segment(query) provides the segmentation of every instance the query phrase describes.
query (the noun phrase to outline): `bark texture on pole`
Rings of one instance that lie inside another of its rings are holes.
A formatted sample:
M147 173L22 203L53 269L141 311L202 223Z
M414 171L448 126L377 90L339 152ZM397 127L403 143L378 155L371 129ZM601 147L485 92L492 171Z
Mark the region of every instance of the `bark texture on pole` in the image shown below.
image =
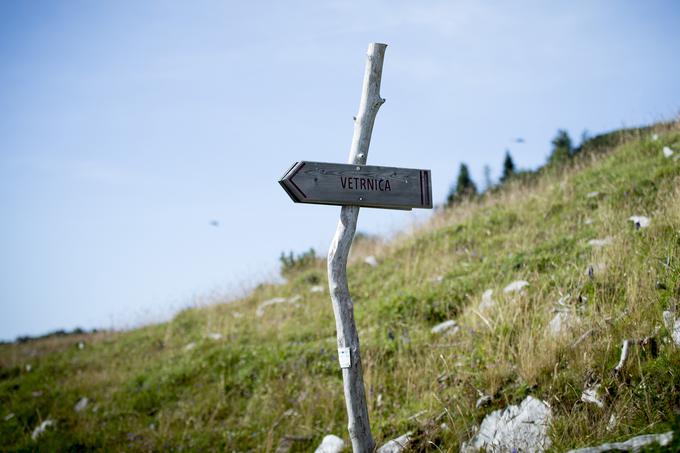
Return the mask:
M353 302L350 295L347 278L346 268L349 251L355 234L359 210L358 206L342 206L338 225L328 253L328 276L330 293L336 322L337 340L338 348L349 348L351 364L348 368L342 368L344 392L348 416L348 428L354 453L372 452L375 446L371 433L364 385L358 335L354 318ZM375 117L384 100L380 96L380 87L383 63L386 44L372 43L368 48L366 64L359 110L355 120L354 131L348 163L362 166L366 163Z

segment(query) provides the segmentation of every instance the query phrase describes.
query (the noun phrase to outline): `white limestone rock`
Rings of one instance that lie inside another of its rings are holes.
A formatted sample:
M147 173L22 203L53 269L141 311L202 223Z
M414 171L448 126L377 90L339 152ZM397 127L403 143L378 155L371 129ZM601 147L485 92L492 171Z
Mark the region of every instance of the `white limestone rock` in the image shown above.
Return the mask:
M566 311L558 311L549 323L547 328L549 333L553 338L557 338L569 332L579 321L578 317L570 312Z
M485 406L491 403L492 401L492 397L488 395L481 395L477 400L475 406L476 408L480 408Z
M481 301L479 305L479 310L483 311L491 308L495 306L495 302L492 297L493 295L493 289L486 289L482 295Z
M674 314L670 311L667 310L662 313L662 316L664 324L668 330L672 330L672 329L674 322L674 318L675 320Z
M431 329L431 333L436 334L440 334L453 335L459 331L460 327L455 320L448 320L436 325Z
M222 339L223 337L223 335L219 333L213 332L208 334L207 333L207 338L212 339L210 340L218 341Z
M74 411L79 412L80 412L86 409L89 403L89 399L87 397L83 397L75 404L74 409Z
M35 441L45 432L47 428L55 425L54 421L52 419L48 418L39 424L33 431L31 435L32 439Z
M310 287L310 289L309 289L311 293L323 293L324 291L324 287L320 285L317 285Z
M581 401L587 403L591 403L596 405L600 408L604 408L604 404L598 395L600 384L597 384L589 388L586 388L582 393L581 397Z
M266 301L260 304L256 310L256 316L261 317L264 315L264 310L268 307L274 305L286 303L291 303L295 304L299 300L301 299L301 296L297 295L290 298L278 297L273 298Z
M315 453L339 453L344 450L344 441L339 437L331 434L325 436L322 441L320 445L316 448Z
M503 291L505 293L519 292L520 291L524 288L530 284L526 281L522 280L518 280L511 283L504 288Z
M548 435L549 424L552 416L551 410L548 404L529 395L519 406L512 405L502 410L497 410L491 413L484 418L478 432L468 443L464 443L461 447L461 452L468 453L477 452L481 450L497 453L514 451L523 452L543 452L549 449L552 443Z
M409 432L405 434L389 441L382 446L377 449L377 453L399 453L403 451L407 447L411 440L411 434L413 433Z
M598 197L600 194L600 192L596 191L592 191L594 192L589 192L585 197L589 199Z
M184 346L184 351L189 351L193 350L196 346L196 344L195 342L191 342Z
M667 146L665 146L662 151L664 156L664 157L669 158L674 155L674 150Z
M630 216L628 220L633 222L636 228L647 228L650 224L651 222L649 218L644 216L634 216Z
M664 324L670 332L673 341L676 346L680 346L680 318L676 318L672 312L668 311L664 311L663 316Z
M615 414L612 413L607 424L606 431L608 432L612 432L618 425L618 420Z
M375 256L371 255L369 256L367 256L364 260L365 263L372 267L376 267L378 264L378 262Z
M595 453L621 451L628 451L635 452L639 451L644 447L656 443L663 447L668 445L672 442L673 436L673 432L671 431L659 434L653 434L637 436L623 442L606 443L599 446L576 449L568 451L567 453Z
M611 244L612 240L611 237L606 237L602 239L593 239L589 241L588 242L588 246L589 245L596 248L600 248Z
M568 293L565 295L561 295L557 302L557 305L561 307L566 307L568 306L567 303L570 299L572 294Z

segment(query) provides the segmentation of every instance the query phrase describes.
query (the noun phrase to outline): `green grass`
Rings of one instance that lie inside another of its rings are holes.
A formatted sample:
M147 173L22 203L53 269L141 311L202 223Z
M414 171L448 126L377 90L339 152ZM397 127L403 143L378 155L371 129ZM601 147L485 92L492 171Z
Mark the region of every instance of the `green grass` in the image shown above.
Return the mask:
M650 140L652 130L641 129L613 135L593 152L581 152L568 168L546 168L531 177L519 178L479 200L436 212L430 222L389 242L363 241L354 249L348 273L360 336L369 409L374 436L379 443L410 430L417 434L415 449L457 450L487 413L533 395L550 403L554 416L550 431L555 452L670 429L680 408L680 355L662 321L662 313L680 302L680 161L662 157L664 144L680 150L680 129L677 124L658 126L659 141ZM281 285L261 285L242 300L182 311L170 322L124 332L54 338L0 346L0 448L4 451L128 450L133 451L274 451L284 436L295 436L293 451L310 451L330 432L348 439L341 378L336 355L335 326L328 293L310 293L311 284L326 285L325 263L311 261ZM580 321L558 339L546 331L558 298L570 294L567 304ZM634 347L623 374L613 374L624 338L640 339L654 334L659 347L656 356L648 348ZM579 401L585 385L600 382L604 409ZM455 318L463 328L454 336L431 335L433 324ZM301 296L297 303L268 306L261 318L254 311L267 298ZM502 288L518 278L531 283L522 295L503 295ZM47 417L56 422L36 443L31 438L32 430ZM649 228L636 230L627 217L647 214L653 221ZM495 308L479 310L479 302L485 289L494 289ZM589 239L611 237L612 244L597 250L587 244ZM474 408L480 391L494 397L491 406ZM374 268L362 263L361 257L369 249L381 263ZM83 395L91 400L86 410L77 413L73 407ZM601 263L592 280L586 273L588 266ZM608 432L607 423L614 414L618 424ZM220 341L207 337L220 332Z

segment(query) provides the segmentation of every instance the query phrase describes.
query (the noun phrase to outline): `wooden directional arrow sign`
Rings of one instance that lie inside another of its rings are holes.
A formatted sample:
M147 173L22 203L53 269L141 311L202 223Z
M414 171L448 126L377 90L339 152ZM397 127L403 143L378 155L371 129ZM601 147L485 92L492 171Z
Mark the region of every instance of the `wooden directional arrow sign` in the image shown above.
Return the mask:
M431 185L431 171L426 170L373 166L300 161L294 164L283 176L279 182L294 202L333 205L353 205L357 206L409 210L413 208L432 208Z

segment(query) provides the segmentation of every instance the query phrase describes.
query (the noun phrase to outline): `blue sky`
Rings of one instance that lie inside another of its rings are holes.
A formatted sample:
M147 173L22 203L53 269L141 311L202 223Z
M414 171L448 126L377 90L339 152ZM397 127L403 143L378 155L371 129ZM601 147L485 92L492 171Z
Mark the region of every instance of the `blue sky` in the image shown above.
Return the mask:
M208 302L218 295L237 294L276 273L280 251L315 248L324 254L335 228L339 207L293 205L276 180L296 160L346 162L359 96L367 43L387 42L382 91L387 101L378 114L368 160L371 164L432 169L434 202L443 202L460 162L467 162L479 184L487 163L497 178L505 148L509 148L518 166L531 169L543 163L556 130L565 127L576 140L585 128L592 133L674 117L680 109L680 7L675 1L577 2L322 2L137 2L0 2L0 309L0 339L73 327L121 328L165 319L181 307ZM363 209L358 223L361 231L385 234L427 217L430 213Z

